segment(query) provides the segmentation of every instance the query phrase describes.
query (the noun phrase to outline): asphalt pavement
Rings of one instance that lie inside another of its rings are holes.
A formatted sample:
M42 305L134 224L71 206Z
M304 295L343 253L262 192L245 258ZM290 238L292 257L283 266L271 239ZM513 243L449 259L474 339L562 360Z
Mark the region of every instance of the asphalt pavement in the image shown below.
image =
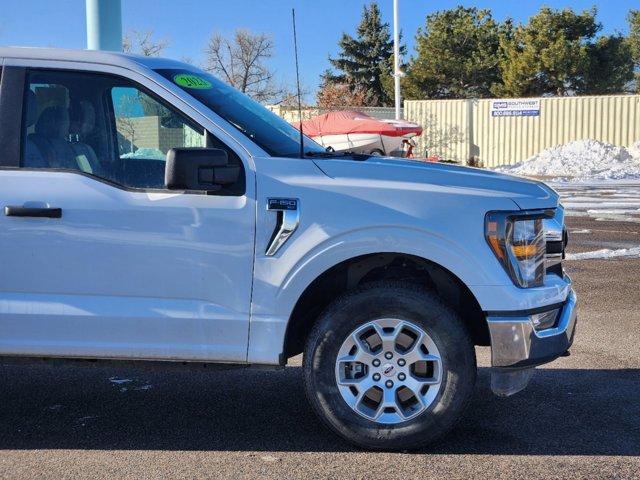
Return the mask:
M299 358L284 370L235 369L219 371L174 368L164 371L133 366L94 366L0 365L0 478L349 478L492 479L573 478L640 478L640 257L571 261L566 266L574 280L580 303L578 332L570 356L539 368L527 390L505 400L492 395L489 388L488 349L478 348L480 373L473 402L459 426L437 444L419 453L371 453L354 448L324 429L308 407L304 397ZM570 252L640 246L640 224L569 216L568 224L571 235Z

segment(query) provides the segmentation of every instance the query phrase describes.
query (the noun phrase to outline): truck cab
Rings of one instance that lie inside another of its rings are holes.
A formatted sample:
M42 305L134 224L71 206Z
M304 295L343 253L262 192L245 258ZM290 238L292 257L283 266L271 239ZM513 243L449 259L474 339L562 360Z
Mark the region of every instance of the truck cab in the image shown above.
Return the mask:
M374 449L408 449L427 444L450 429L460 417L473 392L476 375L475 345L491 346L494 392L506 396L525 387L534 367L563 355L572 343L577 314L575 292L561 264L567 239L563 211L556 193L543 183L479 169L328 151L255 102L204 71L180 62L125 54L54 49L0 48L0 356L3 360L40 358L100 360L284 366L290 358L304 352L304 383L311 406L328 427L357 445Z

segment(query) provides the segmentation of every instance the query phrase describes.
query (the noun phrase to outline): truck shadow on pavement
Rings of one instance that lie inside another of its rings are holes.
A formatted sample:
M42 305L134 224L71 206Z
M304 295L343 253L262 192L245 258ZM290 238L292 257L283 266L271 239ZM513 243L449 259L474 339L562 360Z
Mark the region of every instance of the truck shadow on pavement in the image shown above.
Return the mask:
M259 451L351 451L355 449L325 429L312 413L304 396L300 367L289 367L282 371L243 370L209 371L178 370L162 371L125 367L99 366L88 368L11 365L0 367L0 449L36 450L41 449ZM502 399L493 396L489 389L489 370L481 368L475 395L469 409L457 428L440 442L421 453L529 455L640 455L640 369L605 370L539 369L527 390L513 397Z

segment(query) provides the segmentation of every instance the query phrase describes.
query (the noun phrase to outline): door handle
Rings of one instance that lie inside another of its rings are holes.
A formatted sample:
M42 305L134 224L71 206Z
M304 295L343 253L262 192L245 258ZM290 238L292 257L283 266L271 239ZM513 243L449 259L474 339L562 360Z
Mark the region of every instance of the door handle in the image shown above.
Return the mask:
M44 208L31 207L13 206L5 206L5 216L24 217L34 217L57 218L61 218L62 214L62 208L52 208L48 207Z

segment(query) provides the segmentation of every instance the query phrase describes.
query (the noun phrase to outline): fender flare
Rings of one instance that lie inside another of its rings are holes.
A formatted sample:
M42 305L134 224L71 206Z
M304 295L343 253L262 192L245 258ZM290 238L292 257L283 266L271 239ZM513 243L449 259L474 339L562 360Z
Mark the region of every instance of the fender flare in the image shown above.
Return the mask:
M286 334L292 314L301 296L316 279L335 266L352 259L366 255L392 253L415 256L430 262L446 270L461 281L477 299L472 285L490 285L502 281L494 269L483 267L478 255L472 255L469 247L418 228L392 226L388 227L377 226L359 229L328 237L307 250L304 255L294 258L295 252L301 251L291 243L276 257L265 257L256 261L248 359L255 363L282 363L283 359L276 360L283 350ZM272 268L274 260L287 268ZM298 236L295 243L305 240ZM488 255L492 254L484 242Z
M449 271L470 289L473 293L475 285L505 285L508 279L500 268L489 268L482 262L488 260L495 262L488 247L482 238L470 245L418 228L397 226L393 225L362 228L331 236L313 246L301 256L294 258L295 253L300 251L297 247L300 238L283 250L281 256L270 260L277 261L286 268L272 268L268 261L260 259L256 267L253 306L253 314L275 316L282 318L289 318L299 298L313 281L331 268L345 261L361 256L382 253L394 253L416 256L433 263ZM486 256L477 254L478 244L486 251Z

